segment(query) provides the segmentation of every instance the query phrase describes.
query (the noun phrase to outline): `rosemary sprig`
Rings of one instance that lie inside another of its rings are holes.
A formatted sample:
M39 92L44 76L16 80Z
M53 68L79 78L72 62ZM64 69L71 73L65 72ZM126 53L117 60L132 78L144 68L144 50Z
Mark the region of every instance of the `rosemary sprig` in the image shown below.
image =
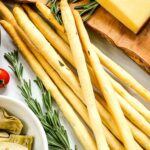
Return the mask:
M27 81L23 78L23 65L19 62L18 51L15 51L7 53L4 56L6 60L10 63L11 67L11 68L20 82L19 88L23 97L24 97L25 101L29 107L35 114L39 119L42 124L47 136L49 147L50 150L71 150L70 145L68 138L68 136L66 130L65 130L63 125L61 125L58 112L53 108L52 103L52 98L50 94L45 88L43 84L39 78L36 79L35 82L39 88L42 94L42 98L44 105L46 109L46 112L43 112L41 107L37 99L33 98L32 93L31 80ZM75 147L75 150L77 150L77 147Z
M49 4L50 8L50 9L52 13L58 22L62 25L63 24L61 16L60 5L60 0L48 0L47 3L48 6Z
M19 59L18 55L18 51L13 51L15 52L11 52L9 53L4 55L5 59L7 59L7 61L11 63L11 66L10 67L20 81L22 80L23 71L23 67L21 63L19 65L19 61L18 57Z
M87 4L76 6L75 9L77 9L80 13L81 17L82 15L83 21L87 21L91 16L97 8L99 6L99 2L98 4L95 0L90 0ZM61 16L60 5L60 0L48 0L47 3L48 6L49 4L50 8L51 12L52 12L56 19L60 24L63 24ZM75 3L81 1L79 0L68 0L69 3Z
M83 21L87 21L91 16L97 8L99 5L95 0L93 0L95 1L91 0L89 3L78 6L75 7L75 9L77 9L80 13L81 17L82 15Z

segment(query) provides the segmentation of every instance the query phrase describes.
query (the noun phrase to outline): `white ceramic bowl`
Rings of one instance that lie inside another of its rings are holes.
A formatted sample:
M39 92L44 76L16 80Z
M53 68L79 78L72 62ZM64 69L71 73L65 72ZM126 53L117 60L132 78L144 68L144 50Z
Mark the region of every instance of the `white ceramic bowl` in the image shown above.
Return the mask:
M34 143L33 150L48 150L48 144L47 140L46 135L42 126L39 120L38 119L30 109L24 104L18 100L16 100L12 98L5 96L1 96L0 94L0 107L2 107L4 108L10 113L22 120L24 125L23 133L27 134L28 135L32 135L34 138Z

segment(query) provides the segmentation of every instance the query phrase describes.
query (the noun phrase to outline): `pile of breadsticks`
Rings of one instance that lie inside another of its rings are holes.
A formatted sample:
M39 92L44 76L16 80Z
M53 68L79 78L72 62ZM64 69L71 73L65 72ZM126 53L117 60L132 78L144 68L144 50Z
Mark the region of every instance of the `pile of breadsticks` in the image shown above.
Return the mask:
M9 34L20 51L24 56L35 73L42 81L48 91L49 90L67 120L70 124L80 142L85 150L141 150L143 149L150 150L150 111L134 97L124 89L122 85L111 77L105 70L105 67L121 81L134 90L147 101L150 102L150 92L147 90L140 84L128 73L122 68L110 59L91 43L87 32L78 11L71 10L66 0L61 0L60 5L63 25L60 25L55 18L48 7L41 3L36 3L36 7L45 18L43 18L33 9L27 5L15 5L12 13L0 0L0 14L3 19L0 23ZM88 132L90 128L92 132ZM46 18L48 22L45 21ZM75 68L77 72L74 71Z

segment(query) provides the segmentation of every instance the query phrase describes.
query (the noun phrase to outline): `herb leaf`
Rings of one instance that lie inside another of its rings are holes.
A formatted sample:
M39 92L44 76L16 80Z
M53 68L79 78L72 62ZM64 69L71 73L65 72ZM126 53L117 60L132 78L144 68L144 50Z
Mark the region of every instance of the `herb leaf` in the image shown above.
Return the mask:
M78 6L75 7L75 9L76 9L81 13L79 14L83 17L83 21L87 21L91 16L97 8L99 5L95 0L93 0L95 1L91 0L89 3Z
M19 62L18 51L14 50L16 51L10 52L4 55L5 59L9 62L11 66L10 67L13 71L20 82L19 88L23 97L24 97L25 101L29 107L35 114L38 118L43 126L44 129L47 135L47 136L49 147L50 150L71 150L69 141L67 133L64 127L61 123L60 121L58 112L54 109L52 103L52 99L51 95L45 88L42 82L38 77L35 81L35 82L39 88L42 94L42 98L44 105L46 109L46 112L43 112L39 102L32 96L32 91L31 80L27 81L23 78L23 67L22 63ZM77 150L77 147L75 147L75 150Z
M100 7L99 3L98 3L94 0L90 0L88 3L83 5L77 6L74 8L76 9L81 13L79 14L83 17L83 21L87 21L98 7L99 5ZM63 23L61 16L60 5L60 0L48 0L47 3L47 5L50 5L50 9L57 21L62 25ZM82 0L68 0L69 3L75 3L80 1Z

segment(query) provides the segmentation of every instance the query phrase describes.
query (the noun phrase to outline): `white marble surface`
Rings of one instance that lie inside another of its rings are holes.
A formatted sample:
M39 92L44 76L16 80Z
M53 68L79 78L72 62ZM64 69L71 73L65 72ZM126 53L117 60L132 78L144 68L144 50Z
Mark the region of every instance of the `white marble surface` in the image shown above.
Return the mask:
M113 47L103 39L97 34L96 33L89 30L90 36L93 43L97 46L108 56L113 60L119 64L125 69L132 75L146 88L150 90L150 76L144 71L136 64L129 58L123 53L119 50L117 48ZM16 78L11 70L8 66L8 64L4 58L3 55L8 52L13 50L17 48L13 45L12 41L7 34L1 27L1 37L0 56L0 67L5 68L9 73L11 77L10 82L7 88L2 90L0 90L0 94L10 96L24 102L24 101L17 87L17 82ZM60 111L60 113L61 119L68 132L70 138L72 149L75 144L79 145L78 146L79 150L83 150L82 149L76 137L71 128L64 118L63 117L63 116ZM21 55L20 54L20 59L24 66L24 74L26 79L35 79L35 75L28 65L27 63ZM35 97L39 97L40 96L39 91L35 85L33 85L33 92ZM150 107L150 105L149 105L145 102L141 100L149 109ZM136 96L137 96L134 91L129 90ZM140 97L137 98L141 99Z

